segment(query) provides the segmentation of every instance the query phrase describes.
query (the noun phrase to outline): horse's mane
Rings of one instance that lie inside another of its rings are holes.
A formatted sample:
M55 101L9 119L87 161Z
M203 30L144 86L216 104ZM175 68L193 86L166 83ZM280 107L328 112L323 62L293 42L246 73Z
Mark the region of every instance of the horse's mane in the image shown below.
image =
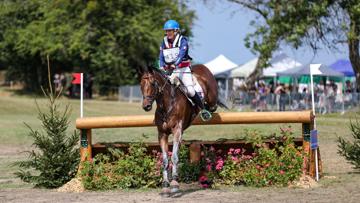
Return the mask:
M154 72L152 73L160 75L162 79L166 82L170 84L170 82L167 78L167 77L160 69L153 67L149 67L150 72Z

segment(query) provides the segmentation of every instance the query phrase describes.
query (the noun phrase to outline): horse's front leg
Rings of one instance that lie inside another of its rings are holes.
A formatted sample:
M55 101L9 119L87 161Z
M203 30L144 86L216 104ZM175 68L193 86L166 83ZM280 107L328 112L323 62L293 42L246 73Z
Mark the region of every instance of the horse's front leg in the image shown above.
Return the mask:
M179 191L178 174L179 153L180 143L181 145L182 133L182 127L181 122L173 131L173 141L172 160L172 180L170 185L171 189L171 193L175 193Z
M162 153L163 167L163 177L162 190L161 194L165 196L169 195L170 193L170 187L168 175L169 162L168 159L168 135L164 133L159 133L158 137Z

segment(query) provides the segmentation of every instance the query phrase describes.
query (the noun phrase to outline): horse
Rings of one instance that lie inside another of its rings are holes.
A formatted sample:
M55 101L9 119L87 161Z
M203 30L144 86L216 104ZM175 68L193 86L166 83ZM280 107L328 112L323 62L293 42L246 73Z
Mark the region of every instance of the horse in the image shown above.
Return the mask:
M158 133L158 140L161 148L163 163L163 178L161 195L167 196L179 192L178 173L178 168L179 156L178 158L179 149L183 133L190 125L199 112L200 109L192 104L185 95L184 91L170 83L166 76L159 70L147 67L140 71L141 79L140 84L143 97L142 108L146 111L151 111L153 102L156 101L155 119L154 121L157 127ZM216 112L218 101L218 90L217 83L213 75L206 66L200 64L192 66L192 71L203 90L205 108L211 112ZM171 133L173 136L172 163L172 179L170 183L169 182L168 172L169 168L168 153L168 138Z

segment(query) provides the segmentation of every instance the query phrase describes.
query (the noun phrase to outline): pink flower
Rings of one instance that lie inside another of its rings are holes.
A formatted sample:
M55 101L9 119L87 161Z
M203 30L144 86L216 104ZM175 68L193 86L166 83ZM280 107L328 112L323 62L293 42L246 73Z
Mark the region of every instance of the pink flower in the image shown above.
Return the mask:
M210 150L211 152L215 152L215 148L212 146L211 145Z
M209 188L209 184L203 183L205 184L201 184L201 187L204 188Z
M237 162L240 160L236 157L234 156L231 157L232 161Z
M211 171L212 169L211 165L209 164L206 166L207 170L207 171Z
M205 159L207 163L211 163L211 160L208 158Z
M217 160L217 164L223 164L224 162L222 158L220 158Z
M229 152L233 152L234 150L235 149L231 148L230 147Z
M221 158L217 160L217 163L215 169L219 171L220 170L223 168L224 162Z
M209 188L210 184L209 186L208 178L207 177L203 175L203 177L202 175L199 179L200 184L202 188Z
M203 175L204 176L200 176L199 181L199 182L203 182L208 180L208 178L207 177Z
M279 172L282 176L285 172L283 170L280 170Z
M204 152L201 152L201 157L205 156Z
M260 165L256 165L256 167L259 171L261 168L261 166Z
M235 149L234 153L237 155L238 154L240 154L241 150L240 148L236 149Z

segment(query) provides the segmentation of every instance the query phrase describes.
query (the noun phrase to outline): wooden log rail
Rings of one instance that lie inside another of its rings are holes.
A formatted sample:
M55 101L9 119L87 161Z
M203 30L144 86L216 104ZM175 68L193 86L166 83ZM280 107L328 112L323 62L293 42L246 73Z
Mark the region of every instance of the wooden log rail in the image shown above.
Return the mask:
M302 144L304 151L308 156L309 160L305 160L306 170L313 178L315 175L315 158L313 150L310 149L310 132L313 128L314 124L314 117L311 111L294 111L290 112L228 112L214 113L212 118L209 122L204 122L198 117L193 121L192 125L206 125L229 124L253 124L276 123L302 123L302 132L303 144ZM106 128L144 127L155 126L154 121L154 115L133 115L131 116L98 117L78 118L76 121L76 128L81 129L81 144L80 151L81 161L92 158L92 149L94 146L91 141L92 137L91 129ZM196 161L200 159L199 143L194 143L190 148L191 160ZM322 170L320 158L319 160L319 169Z

